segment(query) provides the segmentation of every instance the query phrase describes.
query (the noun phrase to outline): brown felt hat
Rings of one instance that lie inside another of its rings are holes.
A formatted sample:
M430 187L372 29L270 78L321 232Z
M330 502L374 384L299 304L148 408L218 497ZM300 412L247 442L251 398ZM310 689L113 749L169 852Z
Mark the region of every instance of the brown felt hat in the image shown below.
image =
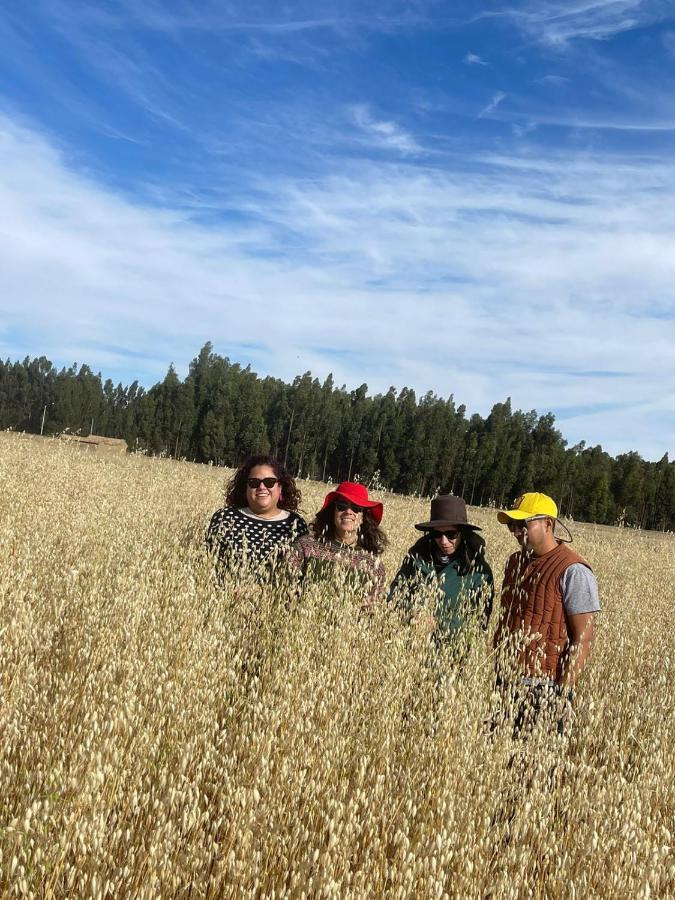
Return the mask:
M480 527L469 523L467 519L466 504L462 498L450 495L442 495L431 501L430 521L416 524L415 528L422 531L441 529L451 526L459 526L480 532Z

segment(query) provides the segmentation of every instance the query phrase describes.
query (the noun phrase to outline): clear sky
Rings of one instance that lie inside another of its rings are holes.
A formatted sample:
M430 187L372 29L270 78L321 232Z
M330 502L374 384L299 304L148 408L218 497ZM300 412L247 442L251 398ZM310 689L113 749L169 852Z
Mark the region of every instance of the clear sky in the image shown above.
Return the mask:
M376 392L402 386L449 395L481 415L510 395L515 407L553 413L570 444L582 439L616 453L634 448L653 460L675 447L675 0L514 0L510 2L411 0L9 0L0 7L0 355L12 358L45 354L58 365L85 362L115 380L154 383L173 361L182 374L203 343L259 372L288 379L307 370Z

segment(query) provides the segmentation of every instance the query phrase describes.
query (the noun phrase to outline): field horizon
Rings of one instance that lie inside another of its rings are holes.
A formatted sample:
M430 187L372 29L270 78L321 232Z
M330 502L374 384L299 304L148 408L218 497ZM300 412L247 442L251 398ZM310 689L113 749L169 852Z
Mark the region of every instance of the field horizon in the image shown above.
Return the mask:
M658 536L669 538L675 537L675 532L642 528L628 524L614 525L579 520L563 515L561 521L585 531L589 529L610 534L616 531L622 532L626 531L636 534ZM176 459L172 457L155 455L128 450L128 455L142 457L166 464L173 464L181 466L196 466L223 473L223 500L226 481L235 470L231 467L199 462L187 459ZM384 502L388 498L411 498L429 506L432 496L414 494L403 494L385 489L375 489L368 487L372 494ZM41 442L59 442L61 435L42 435L8 430L3 434L21 439L34 440ZM337 482L332 480L322 481L318 479L297 478L297 482L301 489L303 484L319 485L325 493L333 488ZM473 505L467 502L467 511L496 511L506 507ZM107 449L90 450L84 446L79 448L82 453L94 452L107 456L111 451ZM316 510L301 507L300 511L309 523ZM96 435L91 436L105 440L111 439ZM357 474L352 477L357 482L361 480ZM366 479L362 482L369 486L370 480ZM111 452L119 452L116 446ZM532 484L531 489L536 491L536 486Z

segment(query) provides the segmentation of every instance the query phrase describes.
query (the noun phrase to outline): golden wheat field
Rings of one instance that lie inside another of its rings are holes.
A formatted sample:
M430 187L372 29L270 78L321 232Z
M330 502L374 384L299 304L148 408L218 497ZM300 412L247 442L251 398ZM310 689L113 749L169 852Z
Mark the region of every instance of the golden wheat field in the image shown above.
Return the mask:
M638 898L675 896L675 540L628 531L583 529L574 544L597 572L603 605L593 655L579 687L575 727L568 740L541 734L517 743L506 728L489 733L494 681L490 634L477 636L461 666L441 656L429 665L429 637L423 628L404 625L386 604L365 618L347 592L310 591L294 608L246 581L220 588L202 548L205 526L222 499L226 470L136 456L109 459L54 442L0 434L0 891L3 896L64 897L285 897ZM413 522L427 518L428 502L385 495L385 527L392 542L384 558L389 578L415 537ZM496 580L515 543L490 510L478 510ZM305 516L317 509L326 486L302 482Z

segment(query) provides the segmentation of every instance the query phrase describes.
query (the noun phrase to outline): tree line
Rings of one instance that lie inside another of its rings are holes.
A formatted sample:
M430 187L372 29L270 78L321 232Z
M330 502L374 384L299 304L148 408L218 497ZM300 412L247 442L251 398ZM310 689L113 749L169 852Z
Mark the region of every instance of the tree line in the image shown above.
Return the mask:
M587 447L584 442L569 447L555 424L554 414L512 410L510 399L494 405L488 416L468 415L464 405L429 392L419 397L409 387L370 397L366 383L351 391L335 385L331 374L322 383L308 371L289 384L274 377L259 378L255 372L213 352L208 342L190 365L186 379L180 380L172 364L163 380L146 390L135 381L127 386L103 379L86 365L57 369L45 357L0 363L0 428L50 435L67 431L124 438L132 450L235 467L248 453L272 451L296 475L324 480L356 479L397 492L427 496L446 491L463 496L469 504L504 506L521 491L537 489L556 497L562 515L590 522L630 525L659 530L675 530L675 466L666 453L659 462L644 461L636 451L612 457L599 446Z

